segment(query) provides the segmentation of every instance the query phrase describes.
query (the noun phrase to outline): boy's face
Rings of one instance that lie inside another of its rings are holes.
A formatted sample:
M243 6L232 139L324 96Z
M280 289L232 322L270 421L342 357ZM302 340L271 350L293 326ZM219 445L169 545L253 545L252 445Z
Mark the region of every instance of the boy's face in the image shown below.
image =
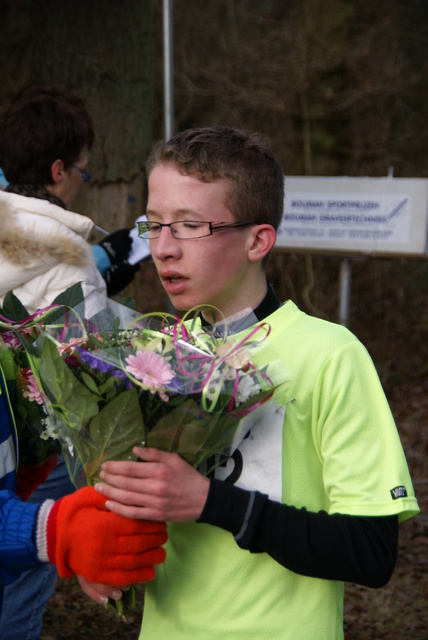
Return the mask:
M258 304L264 296L265 279L260 277L261 267L248 257L248 251L255 233L256 226L251 225L217 232L207 237L192 239L175 239L172 235L170 228L162 228L159 238L150 241L152 256L162 283L176 309L186 310L200 304L210 304L219 308L226 317L250 306ZM195 177L182 175L172 164L162 164L155 167L149 177L149 195L147 207L148 220L165 224L177 221L207 221L215 223L232 223L236 221L226 204L228 183L223 179L208 183L202 182Z

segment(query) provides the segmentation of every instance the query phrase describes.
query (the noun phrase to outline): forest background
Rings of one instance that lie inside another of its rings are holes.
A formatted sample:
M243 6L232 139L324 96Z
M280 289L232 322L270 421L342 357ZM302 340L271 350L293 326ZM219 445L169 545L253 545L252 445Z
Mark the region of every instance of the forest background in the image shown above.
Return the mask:
M428 178L428 1L421 0L173 0L174 130L209 124L227 124L260 132L270 144L286 175L382 177L393 171L394 177ZM144 162L153 140L164 136L162 0L62 0L0 0L0 111L23 85L38 80L62 86L84 98L95 123L96 141L88 167L94 179L72 203L72 208L93 218L97 224L109 231L132 224L143 211L146 195ZM410 466L422 514L402 527L399 562L393 579L385 589L375 592L348 585L346 595L345 628L350 640L428 638L427 594L428 504L427 434L428 394L428 262L424 259L353 257L349 326L370 351L390 402ZM292 298L305 312L334 321L338 320L340 257L275 251L268 272L281 299ZM139 616L125 628L109 622L102 628L104 616L72 586L61 582L45 617L44 638L138 637ZM152 265L146 264L124 294L132 295L140 311L167 310L167 302Z

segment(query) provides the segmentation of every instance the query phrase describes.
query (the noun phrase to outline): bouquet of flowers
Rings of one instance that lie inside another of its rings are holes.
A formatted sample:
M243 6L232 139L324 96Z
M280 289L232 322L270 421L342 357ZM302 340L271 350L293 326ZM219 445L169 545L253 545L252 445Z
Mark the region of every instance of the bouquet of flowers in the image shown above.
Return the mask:
M250 428L251 414L272 396L273 384L265 370L260 370L251 363L251 353L267 336L270 328L264 324L257 325L243 338L236 340L216 335L215 330L202 329L198 320L190 314L181 319L167 314L150 314L140 315L116 302L109 301L108 307L89 320L80 315L79 308L65 309L63 317L39 330L38 339L26 344L28 360L50 423L59 439L68 464L70 476L76 485L96 483L103 461L115 459L135 459L132 449L136 444L176 452L198 469L204 463L207 471L233 453Z

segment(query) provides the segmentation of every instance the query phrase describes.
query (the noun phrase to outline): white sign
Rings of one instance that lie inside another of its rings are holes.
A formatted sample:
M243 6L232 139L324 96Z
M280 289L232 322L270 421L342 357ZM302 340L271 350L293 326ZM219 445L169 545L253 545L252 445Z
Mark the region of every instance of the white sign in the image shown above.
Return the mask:
M427 247L428 193L428 179L384 178L336 178L286 177L283 220L278 231L276 247L354 254L392 255L398 253L402 255L426 254Z

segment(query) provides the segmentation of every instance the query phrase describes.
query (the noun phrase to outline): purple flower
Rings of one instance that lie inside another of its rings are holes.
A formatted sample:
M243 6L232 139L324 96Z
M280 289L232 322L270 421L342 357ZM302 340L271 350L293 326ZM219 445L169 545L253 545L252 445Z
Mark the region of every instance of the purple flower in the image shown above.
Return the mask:
M124 371L120 370L114 370L112 373L113 377L118 380L124 382L124 385L125 389L131 389L133 386L131 381Z
M100 371L102 373L106 373L110 372L114 370L114 366L106 362L96 355L92 355L97 352L89 352L85 350L80 347L76 347L80 360L84 363L88 365L91 369Z

